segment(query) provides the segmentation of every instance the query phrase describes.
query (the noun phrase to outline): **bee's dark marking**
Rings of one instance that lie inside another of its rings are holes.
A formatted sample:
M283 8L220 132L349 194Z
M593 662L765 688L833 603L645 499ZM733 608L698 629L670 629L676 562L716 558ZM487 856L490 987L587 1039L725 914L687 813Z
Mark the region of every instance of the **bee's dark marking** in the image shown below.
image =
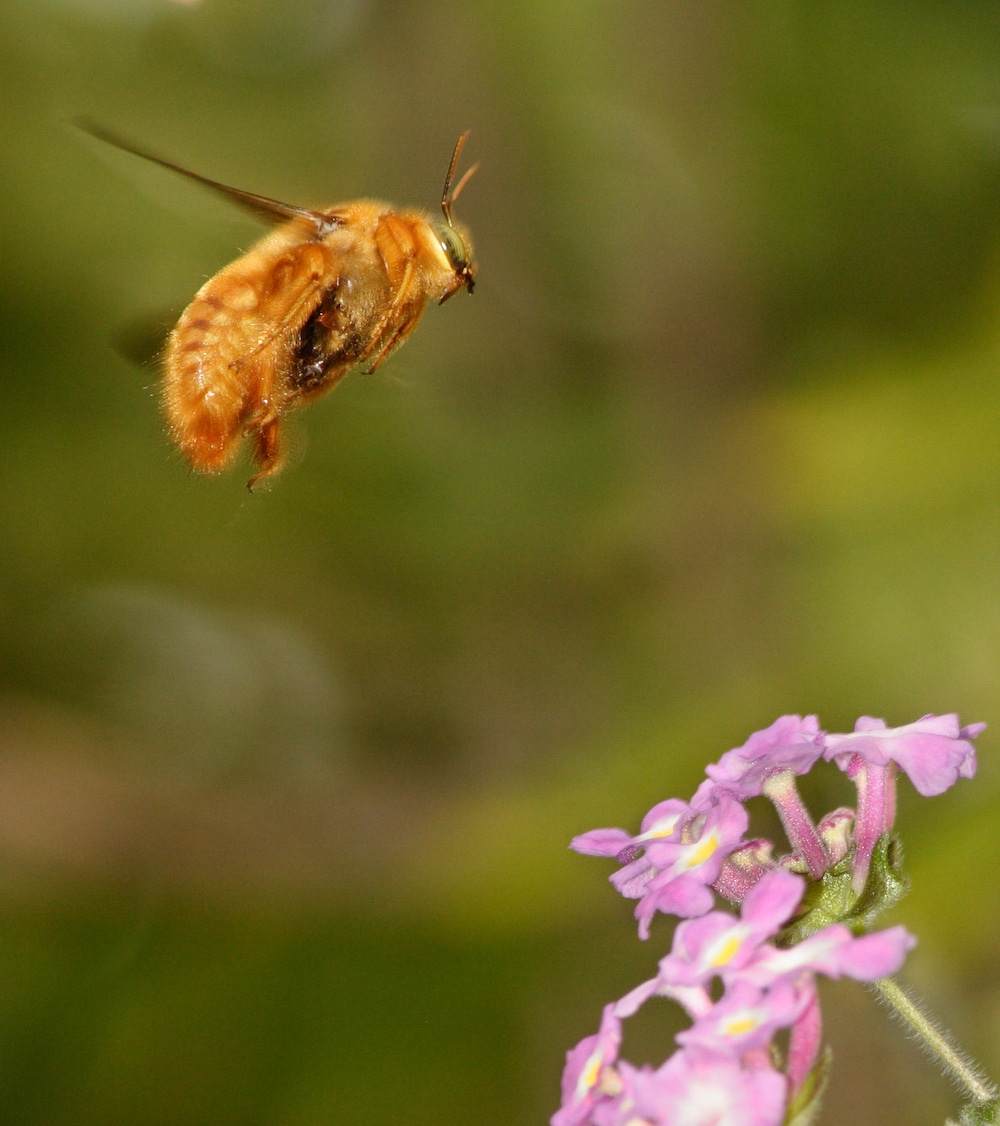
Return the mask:
M298 345L294 353L291 383L295 389L303 391L313 390L323 384L328 367L334 362L343 362L342 349L334 347L331 351L331 336L335 333L342 333L344 328L341 305L337 295L338 286L334 285L327 290L319 304L300 331Z

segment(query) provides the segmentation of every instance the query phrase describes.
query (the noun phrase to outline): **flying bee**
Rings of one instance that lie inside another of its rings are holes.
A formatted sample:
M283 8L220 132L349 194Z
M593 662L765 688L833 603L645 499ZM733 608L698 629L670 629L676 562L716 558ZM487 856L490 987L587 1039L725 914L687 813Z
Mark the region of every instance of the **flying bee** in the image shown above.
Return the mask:
M443 222L420 210L400 211L375 200L358 200L318 210L297 207L213 181L132 144L86 119L77 124L97 138L190 178L238 202L259 218L282 224L201 287L170 334L164 354L163 409L173 439L195 471L219 473L231 463L244 436L250 440L258 471L248 482L249 490L282 467L282 416L330 391L352 368L367 362L367 372L374 372L414 329L429 301L443 302L464 286L472 294L476 272L468 230L453 221L452 206L478 165L471 167L453 188L454 173L469 132L458 137L448 169L441 198Z

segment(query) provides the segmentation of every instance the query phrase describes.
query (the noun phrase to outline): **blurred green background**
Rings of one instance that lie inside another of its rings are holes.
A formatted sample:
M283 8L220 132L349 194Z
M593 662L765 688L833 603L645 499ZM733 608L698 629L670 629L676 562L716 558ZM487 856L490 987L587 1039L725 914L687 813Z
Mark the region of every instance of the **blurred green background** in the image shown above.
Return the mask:
M571 835L602 824L634 827L655 800L692 793L704 765L784 712L816 712L831 731L868 712L898 725L932 710L1000 723L1000 9L992 3L619 2L380 0L1 0L0 256L0 1121L21 1124L539 1123L555 1110L564 1051L596 1028L601 1005L650 975L670 930L639 944L629 908L606 885L607 865L566 852ZM77 133L66 122L81 112L214 179L314 206L369 195L434 209L455 136L472 127L466 159L483 162L456 210L476 235L480 285L429 315L407 347L370 378L357 374L295 421L295 457L272 489L248 496L245 465L216 480L191 477L168 444L156 404L156 369L124 360L115 343L152 319L165 328L203 281L259 236L260 227L200 188ZM916 888L894 915L921 938L906 974L995 1075L1000 1071L995 733L986 732L979 778L931 802L904 793L900 820ZM825 1122L941 1122L953 1096L857 986L839 982L825 992L835 1068ZM662 1060L671 1036L665 1008L629 1028L629 1058ZM817 814L851 796L829 775L808 791Z

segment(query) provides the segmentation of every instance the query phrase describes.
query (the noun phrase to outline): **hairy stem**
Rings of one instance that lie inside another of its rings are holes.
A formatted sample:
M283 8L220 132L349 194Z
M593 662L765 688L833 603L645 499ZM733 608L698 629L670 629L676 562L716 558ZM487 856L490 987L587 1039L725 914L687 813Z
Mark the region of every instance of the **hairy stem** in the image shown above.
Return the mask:
M936 1059L945 1073L951 1076L968 1094L974 1102L984 1103L997 1098L998 1091L981 1073L977 1066L953 1043L951 1039L924 1011L920 1003L894 979L886 977L872 982L868 987L894 1014L915 1036Z

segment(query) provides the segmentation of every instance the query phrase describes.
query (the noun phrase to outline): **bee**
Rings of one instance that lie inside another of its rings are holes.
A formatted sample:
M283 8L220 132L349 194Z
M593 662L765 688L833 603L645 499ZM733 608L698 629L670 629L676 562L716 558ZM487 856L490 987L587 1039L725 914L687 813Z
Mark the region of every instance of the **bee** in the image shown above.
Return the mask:
M366 372L373 373L416 327L428 302L442 303L463 287L472 294L476 275L471 238L465 227L453 221L452 206L478 165L473 165L452 188L456 167L469 133L460 135L449 163L441 199L443 223L424 211L395 209L386 203L365 199L316 210L291 205L213 181L139 147L87 119L76 123L98 139L179 173L236 201L260 219L281 224L205 283L187 307L168 338L163 359L162 405L172 439L195 471L219 473L232 462L244 438L249 439L258 470L247 484L249 490L281 468L283 416L329 392L352 368L367 363Z

